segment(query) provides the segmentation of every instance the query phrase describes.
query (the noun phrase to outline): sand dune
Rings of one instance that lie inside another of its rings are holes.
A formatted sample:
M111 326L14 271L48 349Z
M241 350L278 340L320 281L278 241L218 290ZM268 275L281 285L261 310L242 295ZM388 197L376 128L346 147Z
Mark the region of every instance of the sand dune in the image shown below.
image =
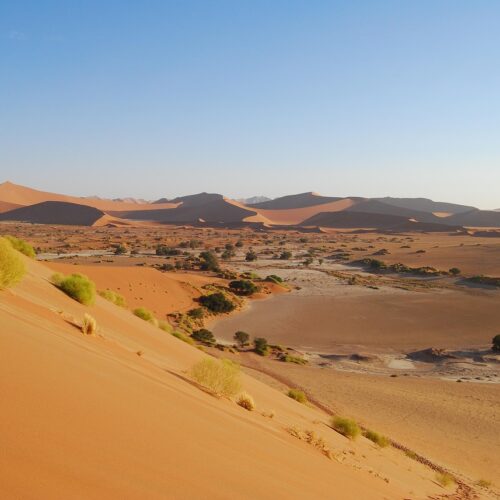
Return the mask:
M250 205L252 208L271 210L298 209L333 202L342 199L338 197L325 197L312 192L307 192L305 193L285 196L268 201L267 201Z
M104 216L104 213L96 208L85 205L78 204L59 201L47 201L20 208L0 214L0 220L30 222L30 223L47 224L72 225L91 226Z
M0 213L7 212L21 207L22 206L17 204L1 201L0 202Z
M317 410L301 405L250 377L244 377L245 388L254 396L259 409L274 409L277 417L269 419L256 412L247 412L230 401L214 398L185 380L185 371L204 354L99 297L90 309L77 303L46 282L52 271L35 262L26 260L30 272L16 289L0 292L0 338L3 360L0 364L0 385L3 400L8 402L0 413L0 428L4 429L0 454L0 493L5 498L159 498L333 498L353 499L366 498L424 498L443 490L433 482L432 472L396 451L388 449L381 452L365 439L352 443L318 422L324 417ZM311 446L289 435L284 427L317 428L344 462L328 459ZM85 311L90 311L101 327L97 336L85 337L70 322L79 322Z

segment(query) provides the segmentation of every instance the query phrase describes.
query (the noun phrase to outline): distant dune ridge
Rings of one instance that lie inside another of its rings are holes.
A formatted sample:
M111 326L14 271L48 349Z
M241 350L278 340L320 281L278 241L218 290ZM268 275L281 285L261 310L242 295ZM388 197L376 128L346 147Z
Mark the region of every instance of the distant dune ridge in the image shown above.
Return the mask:
M106 224L149 223L210 225L222 226L226 224L232 227L254 225L261 227L284 226L292 227L363 228L397 231L455 231L464 227L500 228L500 210L482 210L469 206L435 201L424 198L396 198L330 197L311 192L285 196L271 200L263 197L254 197L242 201L233 200L220 194L204 192L170 199L162 198L154 202L133 198L102 199L97 197L77 197L40 191L5 181L0 187L0 220L24 221L44 224L102 225Z

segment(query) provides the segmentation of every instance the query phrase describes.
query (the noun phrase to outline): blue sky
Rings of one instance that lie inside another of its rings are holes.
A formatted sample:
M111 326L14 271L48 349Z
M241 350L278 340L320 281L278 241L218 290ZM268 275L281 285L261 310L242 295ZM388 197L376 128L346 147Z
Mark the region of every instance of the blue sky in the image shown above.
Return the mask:
M122 1L104 0L0 0L0 181L9 180L42 189L80 195L156 197L211 191L238 197L260 194L271 196L310 191L331 195L385 196L421 196L490 208L500 208L500 3L496 0L343 1L285 0Z

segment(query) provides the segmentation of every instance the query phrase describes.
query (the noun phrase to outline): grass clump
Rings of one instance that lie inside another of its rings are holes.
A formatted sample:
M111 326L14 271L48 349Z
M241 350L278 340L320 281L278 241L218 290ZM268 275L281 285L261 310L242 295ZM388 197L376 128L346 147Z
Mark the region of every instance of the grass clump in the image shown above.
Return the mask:
M484 479L481 479L475 482L476 485L482 488L488 488L492 486L492 482L488 480Z
M360 428L354 420L342 417L333 417L332 422L332 427L338 432L346 437L350 439L355 439L361 432Z
M20 252L28 257L33 258L37 255L32 245L23 240L10 235L5 235L5 239L10 242L10 243L14 249Z
M126 302L124 297L120 294L112 290L103 290L98 292L100 296L111 302L116 305L122 307L126 307Z
M307 398L304 392L298 389L290 389L287 394L288 396L289 397L295 400L300 403L305 404L308 402Z
M158 326L164 332L172 334L173 332L173 326L167 321L159 321Z
M450 486L454 484L455 484L455 480L453 476L450 474L446 472L437 472L435 478L436 476L436 480L441 486L446 487Z
M95 319L91 315L87 314L85 314L83 320L81 328L83 334L88 335L92 335L96 334L97 330L97 323Z
M90 305L94 303L95 297L95 284L86 276L79 274L73 274L65 276L58 273L52 276L52 281L56 287L57 287L67 295L77 301L85 305Z
M365 437L380 447L386 447L390 444L390 440L386 437L374 431L370 430L367 430L363 433L364 437Z
M192 338L185 334L179 331L173 331L171 334L175 337L184 342L190 345L196 345L196 344Z
M20 281L26 272L25 266L21 258L6 239L0 237L0 289L6 288L14 285Z
M308 364L308 361L301 357L287 354L281 358L284 362L297 364L301 365L305 365Z
M194 380L218 396L233 397L240 392L241 388L239 365L227 359L204 358L193 366L191 370L191 375Z
M143 320L154 324L158 323L153 313L147 309L143 307L140 307L133 310L133 314Z
M250 395L246 393L243 393L238 396L237 401L236 401L238 405L245 409L249 411L253 411L255 408L255 404L253 399Z
M409 458L413 460L419 461L418 460L418 454L411 450L405 450L405 455Z

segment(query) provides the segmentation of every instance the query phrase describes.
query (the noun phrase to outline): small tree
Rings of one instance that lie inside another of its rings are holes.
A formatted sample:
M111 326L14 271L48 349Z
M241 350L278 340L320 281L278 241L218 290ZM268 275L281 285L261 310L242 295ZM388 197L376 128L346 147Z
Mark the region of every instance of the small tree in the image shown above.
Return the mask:
M256 253L252 250L251 250L246 253L245 260L250 262L253 261L257 260L258 257Z
M238 294L247 296L251 295L256 292L258 288L254 283L248 280L234 280L229 283L229 287L233 292Z
M288 260L292 257L292 253L289 251L282 251L280 255L280 260Z
M254 341L254 349L256 353L262 356L264 356L268 354L269 347L267 339L263 338L255 338Z
M209 251L201 252L200 257L201 261L200 268L203 270L213 271L216 272L220 271L219 261L217 257L214 252Z
M199 299L200 304L208 309L213 312L218 313L225 313L233 311L235 309L235 305L231 301L226 298L224 294L220 292L218 292L208 295L201 296Z
M122 244L119 244L115 246L114 254L117 255L122 255L126 253L127 252L127 248Z
M492 340L492 350L496 352L500 352L500 334L497 334Z
M248 333L241 331L237 331L234 335L233 337L235 341L236 341L240 348L243 348L249 344L249 341L250 337Z
M208 345L212 345L215 344L216 340L212 332L206 329L199 329L201 330L194 331L191 336L193 339Z
M455 276L459 275L461 272L462 271L458 268L454 267L450 269L449 268L449 273Z

